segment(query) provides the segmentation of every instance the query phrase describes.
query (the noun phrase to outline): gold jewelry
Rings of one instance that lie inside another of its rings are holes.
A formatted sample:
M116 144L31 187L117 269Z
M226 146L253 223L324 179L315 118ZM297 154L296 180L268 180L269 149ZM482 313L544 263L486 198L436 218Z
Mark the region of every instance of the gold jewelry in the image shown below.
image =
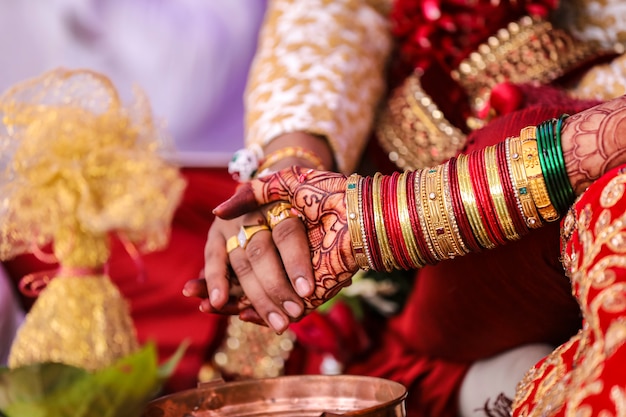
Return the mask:
M426 190L422 180L424 179L426 169L419 169L415 171L414 190L416 209L420 223L421 233L430 255L430 260L438 260L431 240L429 237L426 215L423 202L425 193L423 195L421 190Z
M537 83L548 84L572 69L580 66L585 62L603 55L612 55L614 51L603 51L597 43L578 40L564 30L553 26L549 21L524 16L518 22L513 22L490 37L465 59L451 74L454 79L458 81L470 98L470 103L475 115L489 102L491 91L496 85L506 81L516 84ZM471 128L480 127L484 122L471 117L470 122L476 125Z
M511 137L509 141L510 151L510 158L512 178L513 185L522 207L522 212L527 226L533 229L541 227L543 223L532 198L524 166L524 162L521 142L519 137Z
M373 210L375 227L381 254L384 266L386 272L390 272L394 269L402 269L394 258L387 236L382 207L380 186L382 181L382 174L378 171L374 176L372 184Z
M403 83L393 90L383 109L375 127L379 142L384 150L388 152L388 158L403 170L411 170L438 165L453 157L465 146L466 136L462 131L449 122L433 100L422 88L419 72L415 71L405 79Z
M551 201L546 186L539 159L536 138L536 127L529 126L522 129L520 133L520 138L522 143L522 147L524 166L528 180L533 200L542 218L548 222L559 220L559 215Z
M441 184L441 188L443 191L443 204L445 212L448 214L448 222L451 229L451 237L455 243L454 244L458 253L462 255L469 253L470 251L466 244L462 239L454 211L449 182L449 162L446 162L443 167L443 171L440 178Z
M453 235L450 219L450 213L446 211L444 204L444 195L441 176L443 175L444 164L433 168L425 169L422 176L421 202L425 216L424 218L429 239L433 243L434 252L433 254L437 260L441 260L453 258L464 253L460 248Z
M284 159L294 157L307 160L318 170L323 170L324 166L321 158L314 153L304 148L291 146L279 149L267 155L266 157L262 162L258 169L258 173L260 174L274 164Z
M488 146L485 150L485 155L484 157L488 183L490 192L494 206L496 215L507 240L518 240L520 237L516 230L506 204L504 192L498 171L498 165L496 155L495 146Z
M250 239L257 233L264 230L270 230L269 225L253 225L249 226L241 226L240 230L238 234L230 237L226 243L226 248L228 254L238 247L245 249Z
M291 204L284 202L280 202L269 209L267 213L267 222L270 229L274 229L278 224L284 220L289 218L298 217L297 215L293 213Z
M361 176L357 174L353 174L348 177L346 192L346 204L348 215L348 228L352 245L353 253L358 267L364 270L369 270L369 264L363 241L364 241L363 236L361 233L360 222L361 214L359 206Z
M407 177L407 173L405 170L398 178L397 196L398 206L398 216L402 234L410 257L413 264L418 268L420 268L426 265L426 261L420 253L418 247L413 230L412 229L406 189Z
M457 171L462 202L467 215L470 226L474 235L482 247L489 249L496 247L495 243L490 240L479 212L469 173L469 163L466 154L460 154L457 159Z

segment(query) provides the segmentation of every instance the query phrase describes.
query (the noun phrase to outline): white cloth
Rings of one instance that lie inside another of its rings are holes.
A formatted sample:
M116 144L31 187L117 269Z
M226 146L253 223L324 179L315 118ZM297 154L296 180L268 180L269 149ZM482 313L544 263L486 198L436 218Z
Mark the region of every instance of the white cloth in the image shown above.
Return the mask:
M249 67L256 49L258 31L265 12L266 0L0 0L0 55L3 61L0 76L0 92L13 84L57 67L93 69L110 77L123 96L129 97L134 85L138 85L148 94L156 117L165 120L178 152L167 156L185 166L226 166L233 153L243 146L243 95Z
M459 408L461 417L478 417L508 415L505 410L501 401L504 397L510 401L514 398L517 386L527 371L541 359L553 351L553 347L545 344L528 344L504 352L489 358L475 362L469 369L462 383L459 395ZM490 410L489 415L485 410Z
M16 333L24 318L24 313L20 305L7 276L0 264L0 366L6 365L11 345Z

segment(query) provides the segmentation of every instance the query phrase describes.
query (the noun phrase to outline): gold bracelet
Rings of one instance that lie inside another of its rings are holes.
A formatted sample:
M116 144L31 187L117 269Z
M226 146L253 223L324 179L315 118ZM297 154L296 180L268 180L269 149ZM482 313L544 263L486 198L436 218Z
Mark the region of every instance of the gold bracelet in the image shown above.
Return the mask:
M509 141L510 151L510 157L513 186L517 192L522 208L522 212L527 226L533 229L541 227L543 223L532 198L524 166L524 160L522 156L522 145L519 137L511 137Z
M438 260L434 250L432 241L430 240L427 225L424 208L422 203L424 200L422 190L425 190L425 186L421 183L425 175L426 169L419 169L415 171L414 190L416 208L420 222L421 233L429 253L429 258L433 261Z
M360 228L360 219L361 215L358 202L360 196L359 189L359 184L362 178L357 174L353 174L348 178L346 192L346 206L348 213L348 228L353 250L354 257L358 267L365 270L369 270L369 263L364 249L363 238Z
M361 215L358 217L362 240L363 248L366 256L368 265L368 269L373 269L373 264L369 247L367 242L367 232L365 227L365 223L363 215L363 188L364 180L361 178L358 183L358 211Z
M495 248L496 244L490 240L479 212L478 207L469 172L469 163L467 155L461 153L457 158L457 173L459 180L459 186L463 204L471 228L474 235L481 246L488 249Z
M397 192L398 210L398 216L403 238L410 256L412 262L416 268L421 268L427 263L419 251L414 232L411 227L411 221L406 190L407 180L407 172L405 171L398 178Z
M430 215L429 188L426 184L429 182L428 175L430 168L426 168L422 170L422 174L420 178L420 189L421 193L419 197L419 202L422 208L422 213L421 220L425 230L424 238L429 242L429 249L433 258L438 261L442 260L445 257L437 239L436 238L436 233L433 231L434 221L431 215Z
M373 204L374 220L378 242L384 267L387 272L390 272L394 269L402 269L396 261L393 255L387 236L382 208L381 195L381 190L382 174L378 171L374 176L372 183L372 192Z
M504 192L498 171L498 165L496 155L495 146L488 146L485 149L484 163L485 162L487 177L490 193L495 209L495 214L507 240L518 240L520 237L516 230L506 204Z
M318 170L323 170L324 166L321 158L311 151L308 150L301 147L296 147L292 146L279 149L267 155L259 167L257 171L259 174L281 160L293 157L307 160Z
M530 126L522 129L520 133L520 138L522 143L522 147L524 166L529 184L533 200L541 216L545 221L550 222L558 220L559 216L549 197L539 159L536 138L536 127Z
M451 231L451 235L455 243L455 247L459 255L463 255L469 253L470 251L461 236L453 206L449 183L449 162L446 162L443 167L443 171L440 179L443 192L443 204L445 212L449 215L447 217Z
M445 211L441 177L443 174L443 164L426 170L423 174L422 197L421 201L424 208L425 217L429 238L433 242L434 252L437 260L442 260L452 258L462 253L456 244L449 221L449 213Z

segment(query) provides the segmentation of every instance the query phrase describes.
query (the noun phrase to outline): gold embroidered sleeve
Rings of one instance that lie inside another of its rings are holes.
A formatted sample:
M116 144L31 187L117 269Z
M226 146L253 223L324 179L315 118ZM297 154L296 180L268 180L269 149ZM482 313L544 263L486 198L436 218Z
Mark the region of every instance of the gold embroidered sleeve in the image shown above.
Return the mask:
M266 144L281 134L297 131L304 131L327 137L333 149L339 170L350 173L356 166L371 130L375 110L384 90L384 68L392 45L386 17L379 13L378 1L370 2L362 0L271 0L261 35L258 50L251 72L246 93L246 144Z

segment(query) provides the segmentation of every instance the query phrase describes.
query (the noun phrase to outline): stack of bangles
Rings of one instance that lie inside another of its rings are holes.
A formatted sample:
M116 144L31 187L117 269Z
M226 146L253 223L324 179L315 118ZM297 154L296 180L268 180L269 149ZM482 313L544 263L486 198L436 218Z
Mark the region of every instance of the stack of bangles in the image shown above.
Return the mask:
M546 222L556 221L565 213L575 198L566 170L561 145L561 128L566 115L522 129L519 136L508 138L497 145L454 158L439 166L385 176L378 173L371 177L364 177L354 174L348 178L346 196L348 215L348 226L356 262L361 269L389 272L394 269L415 269L466 254L492 248L517 239Z

